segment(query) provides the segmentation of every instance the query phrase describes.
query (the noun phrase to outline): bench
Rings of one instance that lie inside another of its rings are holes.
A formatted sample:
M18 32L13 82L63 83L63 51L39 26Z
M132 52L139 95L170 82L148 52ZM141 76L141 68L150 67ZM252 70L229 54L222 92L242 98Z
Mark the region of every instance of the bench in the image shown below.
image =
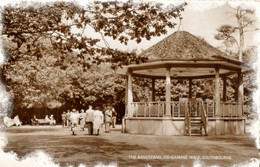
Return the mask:
M39 123L39 125L50 125L50 122L48 120L42 119L38 119Z

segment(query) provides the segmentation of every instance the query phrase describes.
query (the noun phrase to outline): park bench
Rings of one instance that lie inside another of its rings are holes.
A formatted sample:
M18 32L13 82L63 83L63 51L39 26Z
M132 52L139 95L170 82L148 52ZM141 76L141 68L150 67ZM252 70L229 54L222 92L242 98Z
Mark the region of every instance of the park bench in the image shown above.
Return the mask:
M49 125L51 123L47 120L43 119L38 119L39 123L39 125Z

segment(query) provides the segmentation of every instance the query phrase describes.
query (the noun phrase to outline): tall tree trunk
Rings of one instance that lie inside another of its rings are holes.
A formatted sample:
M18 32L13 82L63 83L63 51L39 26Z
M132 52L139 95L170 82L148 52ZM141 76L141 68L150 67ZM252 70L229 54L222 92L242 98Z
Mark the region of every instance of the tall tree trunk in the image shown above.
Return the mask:
M238 50L239 49L238 53L239 61L242 61L242 54L244 46L244 34L243 27L242 14L242 10L239 6L237 9L237 16L236 14L237 19L239 34L239 46Z

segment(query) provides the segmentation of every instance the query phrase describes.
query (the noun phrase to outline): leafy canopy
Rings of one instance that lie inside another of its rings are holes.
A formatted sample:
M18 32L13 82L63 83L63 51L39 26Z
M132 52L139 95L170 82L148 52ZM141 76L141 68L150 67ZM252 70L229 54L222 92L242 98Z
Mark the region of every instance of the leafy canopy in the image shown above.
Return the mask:
M131 40L135 40L138 43L145 39L149 40L155 36L159 36L167 32L167 27L172 28L177 24L173 20L180 17L186 3L176 6L169 6L165 9L162 4L150 3L134 3L130 1L126 3L116 2L98 2L90 3L84 6L78 6L72 3L60 2L45 4L38 3L30 4L25 2L16 7L10 6L6 6L3 11L3 25L2 36L8 61L2 67L4 81L6 82L8 91L14 99L14 108L24 107L27 108L39 108L43 107L52 108L57 108L61 106L68 105L72 107L83 106L96 103L102 104L107 103L115 104L124 102L125 83L124 79L116 75L113 69L118 65L131 63L146 60L133 53L129 53L123 52L117 49L110 48L106 38L108 37L126 44ZM102 40L105 45L100 45Z
M132 56L128 53L123 53L116 49L111 49L105 37L109 37L122 43L127 44L129 40L135 40L138 44L144 39L150 40L153 36L159 36L167 33L167 27L172 28L177 24L173 20L180 17L186 3L176 6L168 6L166 11L161 4L155 3L134 3L131 1L124 3L115 1L103 2L97 1L83 6L78 6L72 3L64 2L60 2L45 4L36 3L30 6L26 2L22 5L15 8L11 6L5 7L3 13L3 28L2 35L17 45L12 50L11 59L15 59L25 55L41 57L41 47L46 46L63 54L66 53L77 52L79 58L84 58L83 54L96 55L110 55L117 60L119 55L124 56ZM100 47L99 42L103 40L104 45ZM119 61L124 60L119 58Z

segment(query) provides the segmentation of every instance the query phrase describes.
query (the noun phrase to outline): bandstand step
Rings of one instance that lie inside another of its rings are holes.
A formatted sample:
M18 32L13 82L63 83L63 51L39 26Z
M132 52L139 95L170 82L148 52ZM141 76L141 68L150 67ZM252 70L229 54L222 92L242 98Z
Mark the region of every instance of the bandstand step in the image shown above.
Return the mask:
M191 133L192 136L199 136L203 135L203 130L202 132L203 127L203 123L201 118L199 117L190 117Z

